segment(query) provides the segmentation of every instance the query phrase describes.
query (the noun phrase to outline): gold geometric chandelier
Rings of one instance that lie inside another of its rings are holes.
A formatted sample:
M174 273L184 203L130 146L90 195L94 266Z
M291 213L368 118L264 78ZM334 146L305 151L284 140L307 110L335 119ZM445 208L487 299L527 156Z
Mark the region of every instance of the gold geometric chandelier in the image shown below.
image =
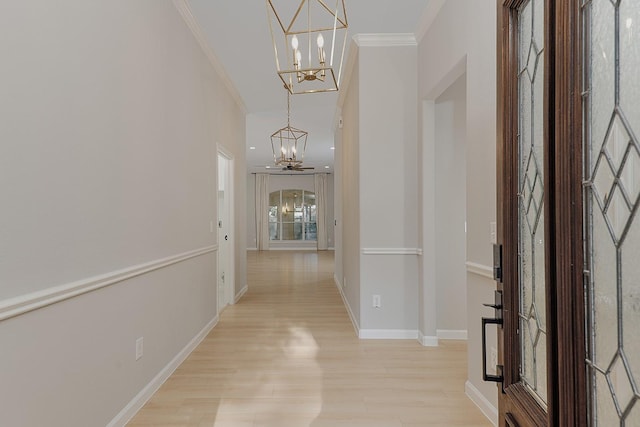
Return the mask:
M347 38L347 18L343 0L336 0L333 8L328 7L324 0L301 0L297 8L292 0L267 0L267 8L277 70L278 75L291 94L338 91ZM278 1L278 11L273 3Z
M290 122L290 95L287 91L287 126L278 130L271 135L271 142L275 165L290 168L299 169L303 162L308 133L305 131L291 127Z

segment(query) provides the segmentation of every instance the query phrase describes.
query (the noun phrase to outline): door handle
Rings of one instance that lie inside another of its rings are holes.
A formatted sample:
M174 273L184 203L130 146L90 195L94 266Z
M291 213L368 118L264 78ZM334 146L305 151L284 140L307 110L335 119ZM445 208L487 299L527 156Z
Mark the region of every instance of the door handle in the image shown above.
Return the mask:
M224 235L226 236L224 237L226 242L228 239L228 235Z
M486 325L491 324L502 325L503 323L502 319L496 318L487 318L483 317L482 320L482 372L484 381L497 382L503 382L504 378L502 374L502 365L496 365L497 375L489 375L487 372L487 366L486 362L487 356L486 333Z
M497 375L491 375L487 374L486 362L487 356L486 333L486 326L492 324L497 325L501 327L503 324L503 314L502 291L496 290L494 294L494 304L482 304L485 306L493 308L495 313L493 318L482 317L482 372L484 381L498 382L502 383L504 378L502 373L503 369L503 365L496 365L496 369Z

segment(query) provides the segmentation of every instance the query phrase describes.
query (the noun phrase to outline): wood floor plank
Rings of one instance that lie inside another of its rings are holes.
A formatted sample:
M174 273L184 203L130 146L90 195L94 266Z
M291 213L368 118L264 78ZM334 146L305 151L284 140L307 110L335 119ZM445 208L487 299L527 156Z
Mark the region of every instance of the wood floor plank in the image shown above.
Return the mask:
M219 323L130 422L128 426L201 427L407 427L447 426L486 427L492 426L464 393L466 377L466 343L462 341L443 341L439 347L424 347L413 340L358 340L333 279L333 252L252 252L248 253L248 291L239 303L229 307L222 313Z

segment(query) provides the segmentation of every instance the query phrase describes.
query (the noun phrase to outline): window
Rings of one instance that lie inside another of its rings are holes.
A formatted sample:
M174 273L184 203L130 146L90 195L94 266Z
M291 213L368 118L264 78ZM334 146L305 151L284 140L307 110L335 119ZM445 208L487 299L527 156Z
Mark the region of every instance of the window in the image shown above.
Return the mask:
M269 199L269 230L270 240L274 241L291 240L314 241L317 239L315 193L303 190L280 190L270 193Z

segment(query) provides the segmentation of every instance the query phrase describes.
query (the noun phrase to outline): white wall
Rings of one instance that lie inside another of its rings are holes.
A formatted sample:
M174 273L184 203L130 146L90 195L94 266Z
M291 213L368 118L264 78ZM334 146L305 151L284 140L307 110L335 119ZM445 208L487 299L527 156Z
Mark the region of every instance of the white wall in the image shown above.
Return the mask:
M467 392L493 420L497 419L497 389L495 384L485 383L481 380L480 319L483 315L490 316L493 312L482 307L481 302L492 302L495 283L490 279L491 263L490 222L495 221L496 192L495 175L496 99L496 4L473 0L446 1L434 22L419 43L419 94L423 107L434 101L461 75L466 71L466 131L467 135L466 202L467 233L466 248L468 269L467 274L467 287L468 373ZM433 249L428 247L429 241L425 240L425 253L423 269L423 296L429 295L433 283L429 283L429 264ZM428 327L428 313L423 313L421 328ZM432 163L423 163L423 172L427 178ZM421 128L421 134L428 134L429 129ZM427 194L428 189L423 185L422 194Z
M336 172L336 181L340 184L337 188L341 202L341 209L336 216L338 223L336 230L340 234L341 244L336 249L336 278L340 289L343 294L348 311L356 329L360 328L360 295L361 291L360 276L360 249L361 245L360 224L360 159L359 155L360 137L360 103L359 96L360 92L358 54L352 43L351 52L355 51L350 76L343 81L341 91L345 94L341 108L343 127L337 131L334 168Z
M356 36L357 55L350 59L340 101L343 128L337 130L341 143L336 148L336 167L341 194L342 210L338 216L343 222L337 229L341 244L337 251L337 271L342 271L343 277L336 275L361 338L408 338L417 336L418 308L418 241L417 80L417 53L415 41L410 37L398 40L395 36ZM381 307L374 308L371 303L374 295L380 295Z
M209 62L171 0L59 1L34 0L4 4L0 16L0 48L3 58L0 104L0 138L4 150L0 159L0 192L3 196L0 247L0 379L0 410L3 425L89 426L106 425L198 335L216 322L216 234L209 231L210 221L216 221L216 194L217 142L234 154L238 221L236 289L245 285L244 189L244 113ZM135 362L135 339L144 336L144 356ZM75 290L87 290L93 285L105 287L76 295Z
M274 174L269 176L269 192L290 189L298 189L315 192L314 176L311 174L302 174L282 175ZM246 227L247 233L246 238L247 248L254 250L256 249L256 232L255 209L255 174L250 174L247 179L246 218ZM334 242L334 179L333 174L328 174L327 205L327 236L329 248L333 248ZM317 243L310 244L307 242L296 242L289 241L285 242L270 242L271 249L280 248L294 249L299 248L317 248Z
M385 37L380 37L371 44L360 42L359 51L360 116L359 121L360 191L361 281L360 285L361 311L361 329L374 331L383 330L417 331L418 254L390 254L397 251L414 251L418 248L417 179L417 53L415 45L399 45L389 46ZM381 308L374 308L372 304L373 295L381 295ZM371 250L380 254L370 254Z

